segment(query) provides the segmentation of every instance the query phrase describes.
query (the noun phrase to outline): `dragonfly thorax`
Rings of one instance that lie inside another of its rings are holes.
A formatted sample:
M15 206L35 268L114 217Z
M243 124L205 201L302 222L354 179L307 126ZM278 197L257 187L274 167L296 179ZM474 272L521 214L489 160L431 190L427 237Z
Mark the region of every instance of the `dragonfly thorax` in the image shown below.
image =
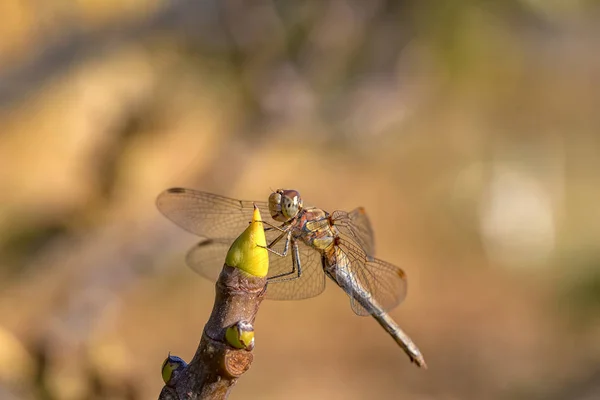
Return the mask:
M336 229L331 223L329 214L323 210L314 208L303 211L298 223L298 228L301 232L300 238L309 246L320 251L329 251L334 243L338 234Z
M269 210L272 218L277 221L284 222L288 221L296 217L301 210L302 210L303 204L302 200L298 191L294 190L286 190L278 189L269 196Z

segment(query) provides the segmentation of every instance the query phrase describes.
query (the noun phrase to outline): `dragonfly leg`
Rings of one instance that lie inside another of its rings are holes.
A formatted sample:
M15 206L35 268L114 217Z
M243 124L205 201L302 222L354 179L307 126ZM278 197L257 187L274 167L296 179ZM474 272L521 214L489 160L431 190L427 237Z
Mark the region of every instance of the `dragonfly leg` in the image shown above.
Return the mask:
M268 279L269 282L277 283L287 281L294 280L300 278L302 271L298 245L295 241L293 241L292 248L292 270L281 274L270 277Z
M292 232L293 231L289 230L283 233L266 246L258 246L265 248L270 252L277 255L282 257L286 257L288 253L289 248L289 244L291 240L291 236ZM283 237L286 237L285 242L284 249L281 253L275 250L271 248L280 241Z
M265 229L266 230L274 229L284 233L288 231L290 227L284 228L280 226L274 225L270 223L265 221L261 221L263 225L270 227ZM285 226L285 224L281 225L284 226Z

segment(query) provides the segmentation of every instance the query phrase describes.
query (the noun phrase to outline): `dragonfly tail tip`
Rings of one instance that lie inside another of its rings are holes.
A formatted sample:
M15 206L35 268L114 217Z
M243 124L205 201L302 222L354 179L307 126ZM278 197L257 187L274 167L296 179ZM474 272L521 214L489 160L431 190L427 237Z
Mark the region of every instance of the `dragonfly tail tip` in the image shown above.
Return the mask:
M426 370L428 369L428 367L424 359L422 358L416 358L418 359L414 359L413 361L418 367L423 369Z

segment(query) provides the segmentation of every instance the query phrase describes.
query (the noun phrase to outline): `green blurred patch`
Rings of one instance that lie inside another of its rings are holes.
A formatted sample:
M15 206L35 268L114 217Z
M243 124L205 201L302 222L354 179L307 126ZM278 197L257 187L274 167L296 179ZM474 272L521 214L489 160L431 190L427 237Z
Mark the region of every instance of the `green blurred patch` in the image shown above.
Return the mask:
M0 255L2 262L0 265L0 270L10 277L24 272L33 265L38 265L38 263L30 263L36 257L53 242L57 239L64 237L68 234L68 229L63 220L37 221L35 223L19 223L11 224L12 228L9 233L0 244Z
M600 315L598 312L600 309L600 261L599 259L595 265L596 270L584 279L573 286L570 291L570 297L574 305L579 309L585 313L589 313L595 315L596 317Z
M563 263L564 267L568 271L574 273L566 281L559 297L560 302L559 307L577 327L584 327L593 323L597 323L600 315L600 254L593 255L574 257Z

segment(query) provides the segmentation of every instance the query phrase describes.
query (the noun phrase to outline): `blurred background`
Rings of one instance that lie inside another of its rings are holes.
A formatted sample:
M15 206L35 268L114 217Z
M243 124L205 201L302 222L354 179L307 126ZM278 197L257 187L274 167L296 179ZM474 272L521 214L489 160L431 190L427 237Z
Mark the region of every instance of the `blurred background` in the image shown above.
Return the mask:
M154 208L156 195L170 186L184 186L244 199L266 200L272 188L298 188L307 203L330 211L365 206L375 228L378 256L404 268L410 280L407 300L391 314L422 349L430 370L418 370L373 319L354 316L344 293L331 285L322 296L301 302L263 302L256 324L255 362L234 388L231 399L515 399L588 400L600 398L600 182L600 2L589 0L458 0L451 2L372 0L276 1L108 0L7 0L0 2L0 399L156 399L162 386L159 367L169 351L190 361L212 307L214 287L184 265L184 253L199 240L171 223Z

